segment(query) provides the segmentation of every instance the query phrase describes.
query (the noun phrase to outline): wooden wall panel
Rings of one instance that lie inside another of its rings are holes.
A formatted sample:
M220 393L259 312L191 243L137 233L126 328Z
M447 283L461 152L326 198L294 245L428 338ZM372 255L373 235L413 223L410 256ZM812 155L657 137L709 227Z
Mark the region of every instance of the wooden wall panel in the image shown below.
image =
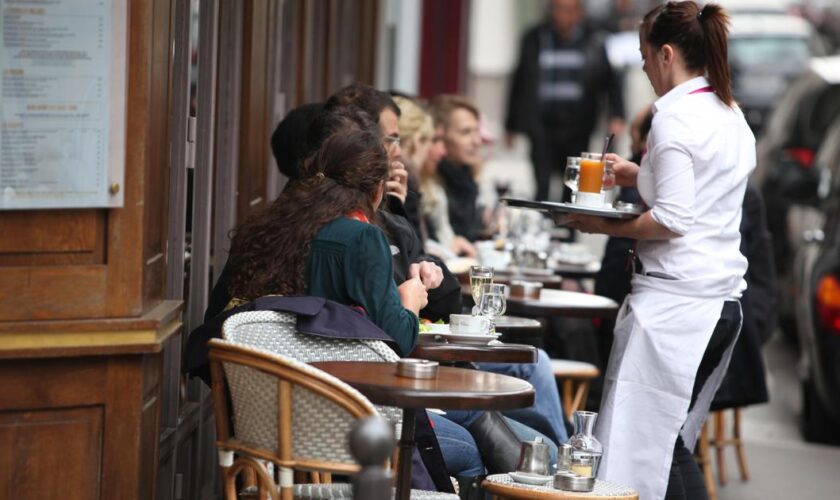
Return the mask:
M167 215L169 184L169 165L168 112L170 81L169 61L171 48L170 43L170 16L169 1L157 0L149 22L154 35L141 42L150 46L149 76L146 80L148 88L148 107L143 110L144 120L137 123L137 132L147 136L147 147L145 152L147 173L144 186L144 202L145 217L143 250L143 295L145 305L163 299L165 286L165 250L167 231Z
M58 320L139 316L161 298L163 259L156 258L164 246L166 187L159 174L168 168L168 147L167 130L170 0L139 0L128 2L128 16L126 140L124 206L116 209L99 209L3 212L0 222L0 321Z
M37 211L33 212L19 211L4 212L0 218L0 267L79 265L86 264L105 264L106 229L107 213L103 210L63 210L61 211Z
M245 3L244 22L244 34L242 60L242 87L240 133L240 167L238 181L237 218L240 222L254 211L266 205L267 191L267 162L270 152L269 139L271 131L268 80L269 80L267 55L269 8L269 0L254 0Z
M99 498L103 435L103 408L98 406L84 408L5 412L0 413L0 484L10 485L11 491L2 492L5 498L15 499L60 498L67 500Z

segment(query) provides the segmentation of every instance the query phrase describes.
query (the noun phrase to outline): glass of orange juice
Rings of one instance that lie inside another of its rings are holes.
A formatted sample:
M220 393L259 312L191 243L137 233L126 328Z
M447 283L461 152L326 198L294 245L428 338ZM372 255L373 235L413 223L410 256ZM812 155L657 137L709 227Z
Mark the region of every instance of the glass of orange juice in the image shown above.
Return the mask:
M578 183L578 191L585 193L601 193L605 166L600 154L596 153L582 153L580 163L580 171Z
M575 197L574 203L578 205L600 208L604 206L605 195L602 190L605 170L605 166L600 154L594 153L582 153L580 163L580 171L578 183L578 191Z

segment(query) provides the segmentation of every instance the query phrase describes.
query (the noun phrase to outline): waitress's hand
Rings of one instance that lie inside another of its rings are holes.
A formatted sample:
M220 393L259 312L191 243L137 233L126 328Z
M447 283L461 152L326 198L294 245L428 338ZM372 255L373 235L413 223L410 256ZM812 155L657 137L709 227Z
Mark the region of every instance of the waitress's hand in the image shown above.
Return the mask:
M639 166L636 164L625 159L614 153L608 153L605 157L606 161L611 161L613 170L615 173L616 184L620 186L632 187L636 186L636 181L639 170Z
M428 301L427 291L419 277L415 277L406 280L397 288L402 306L412 312L419 318L419 311L427 305Z
M567 218L565 224L566 226L580 231L585 233L610 234L611 224L606 218L602 217L571 213L566 215Z

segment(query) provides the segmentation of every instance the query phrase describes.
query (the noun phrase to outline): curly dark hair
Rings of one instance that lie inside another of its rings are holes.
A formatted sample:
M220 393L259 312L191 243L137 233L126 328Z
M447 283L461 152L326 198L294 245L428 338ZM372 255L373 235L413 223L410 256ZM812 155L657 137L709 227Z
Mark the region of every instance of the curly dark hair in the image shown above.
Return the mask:
M388 173L388 157L378 132L371 130L350 129L336 133L326 139L320 149L305 161L304 170L313 175L301 179L284 191L272 205L251 217L235 229L228 264L231 270L230 293L232 297L250 300L269 294L298 295L306 293L305 270L311 242L324 225L355 210L360 210L372 221L375 216L373 202L378 190L382 188Z

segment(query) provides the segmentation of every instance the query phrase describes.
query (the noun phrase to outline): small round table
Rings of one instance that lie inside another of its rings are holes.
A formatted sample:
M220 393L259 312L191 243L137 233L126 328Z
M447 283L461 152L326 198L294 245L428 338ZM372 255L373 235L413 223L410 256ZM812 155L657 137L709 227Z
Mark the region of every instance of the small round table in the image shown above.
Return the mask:
M619 308L619 304L610 298L592 294L568 291L542 289L539 299L508 299L506 311L513 314L535 317L557 316L591 318L596 317L604 318L615 317Z
M419 342L409 356L417 358L445 362L479 362L502 363L535 363L537 359L537 351L533 346L518 344L502 343L490 345L470 345L441 342Z
M319 362L312 365L347 383L376 404L400 407L404 410L400 443L396 499L408 500L410 495L411 457L414 448L415 416L417 409L436 408L459 410L505 410L531 406L534 401L534 389L528 382L512 377L482 371L440 366L434 379L417 379L401 377L396 374L396 363L384 363L350 361L346 362Z
M586 500L594 498L613 500L639 500L638 492L629 487L605 481L597 480L593 492L581 493L556 489L550 484L543 486L527 485L514 482L508 474L495 474L487 477L482 483L482 489L498 498L517 500L521 499L548 500Z

